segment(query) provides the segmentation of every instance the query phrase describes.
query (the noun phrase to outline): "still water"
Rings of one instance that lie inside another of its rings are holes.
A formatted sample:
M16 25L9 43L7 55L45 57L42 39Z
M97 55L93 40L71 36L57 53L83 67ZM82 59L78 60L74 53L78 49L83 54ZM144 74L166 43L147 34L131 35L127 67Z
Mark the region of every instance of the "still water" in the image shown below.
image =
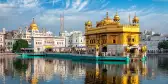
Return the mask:
M34 58L24 59L9 57L2 57L1 55L0 60L0 84L168 84L168 58L165 57L149 56L146 62L136 62L128 64L118 63L99 64L87 62L76 62L68 60L59 59L53 58Z

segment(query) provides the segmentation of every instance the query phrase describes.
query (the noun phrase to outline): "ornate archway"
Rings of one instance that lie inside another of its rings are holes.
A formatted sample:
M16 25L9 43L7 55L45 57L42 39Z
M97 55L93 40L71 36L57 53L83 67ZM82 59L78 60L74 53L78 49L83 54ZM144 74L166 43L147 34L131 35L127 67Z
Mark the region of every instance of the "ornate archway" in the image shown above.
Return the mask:
M102 48L102 52L107 52L107 46L105 46Z

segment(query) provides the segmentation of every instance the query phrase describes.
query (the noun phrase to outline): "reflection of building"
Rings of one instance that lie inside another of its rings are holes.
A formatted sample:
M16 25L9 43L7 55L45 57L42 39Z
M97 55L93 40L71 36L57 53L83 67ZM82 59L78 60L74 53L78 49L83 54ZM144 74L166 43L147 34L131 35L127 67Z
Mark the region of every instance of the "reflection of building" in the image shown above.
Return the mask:
M35 83L34 84L38 83L38 79L39 80L49 81L52 80L54 75L59 75L60 77L60 81L64 81L64 79L66 79L70 73L71 75L72 73L72 78L76 79L76 78L80 77L80 76L85 74L85 70L84 68L86 67L82 67L85 65L75 64L73 64L69 61L62 60L58 60L44 59L34 59L30 64L29 62L29 66L26 72L26 79L27 81L30 77L31 78L31 82Z
M146 63L138 62L140 63L135 63L124 65L107 65L99 66L98 70L96 67L95 67L91 69L92 68L86 69L86 71L85 84L140 84L140 79L139 77L140 75L145 76L147 75L147 68Z
M1 55L0 58L0 80L3 80L1 81L0 82L0 84L6 84L6 81L8 81L6 76L10 74L12 77L14 73L13 65L11 65L13 62L13 58L12 57L4 56Z
M128 24L126 25L120 24L120 18L116 12L116 16L115 14L113 21L108 15L108 12L107 15L104 19L99 22L96 23L96 27L92 27L92 23L93 22L89 21L85 23L85 28L86 44L89 49L95 49L96 45L98 45L100 49L100 51L106 52L110 51L124 51L124 47L127 46L131 46L138 47L139 45L139 38L140 34L139 27L139 20L137 16L135 15L132 21L133 22L132 24Z

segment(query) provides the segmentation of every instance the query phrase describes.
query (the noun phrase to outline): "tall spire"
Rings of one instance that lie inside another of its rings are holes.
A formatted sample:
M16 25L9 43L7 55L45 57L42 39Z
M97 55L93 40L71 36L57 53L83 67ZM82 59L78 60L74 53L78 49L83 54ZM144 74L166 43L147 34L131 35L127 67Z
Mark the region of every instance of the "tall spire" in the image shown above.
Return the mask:
M32 23L35 23L34 17Z
M107 11L106 16L106 18L109 18L108 13Z
M62 34L64 30L64 11L63 14L60 14L60 34Z
M116 15L118 15L118 11L116 9Z
M118 15L118 12L116 10L116 15Z
M129 16L129 24L131 24L130 21L130 13Z

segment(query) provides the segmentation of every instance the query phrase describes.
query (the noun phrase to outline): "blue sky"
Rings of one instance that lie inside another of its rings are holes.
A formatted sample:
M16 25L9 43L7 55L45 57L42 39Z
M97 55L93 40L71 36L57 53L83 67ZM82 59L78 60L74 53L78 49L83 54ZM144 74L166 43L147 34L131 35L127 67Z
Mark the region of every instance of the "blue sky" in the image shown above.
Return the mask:
M84 31L84 22L88 20L90 20L95 24L97 20L98 21L99 21L104 18L107 11L109 12L109 15L112 19L116 11L118 11L118 13L121 18L121 23L123 24L127 24L128 22L128 15L130 14L132 19L136 11L136 15L140 18L140 25L141 31L145 30L146 29L151 30L151 29L157 32L166 33L168 30L167 25L168 27L168 0L0 0L0 29L5 28L9 31L12 30L20 28L18 27L24 28L25 26L29 26L32 20L32 18L35 18L36 23L38 24L39 28L45 28L50 31L58 35L58 33L60 29L60 23L59 19L60 15L64 10L65 20L65 29L69 31L76 30L80 30Z

